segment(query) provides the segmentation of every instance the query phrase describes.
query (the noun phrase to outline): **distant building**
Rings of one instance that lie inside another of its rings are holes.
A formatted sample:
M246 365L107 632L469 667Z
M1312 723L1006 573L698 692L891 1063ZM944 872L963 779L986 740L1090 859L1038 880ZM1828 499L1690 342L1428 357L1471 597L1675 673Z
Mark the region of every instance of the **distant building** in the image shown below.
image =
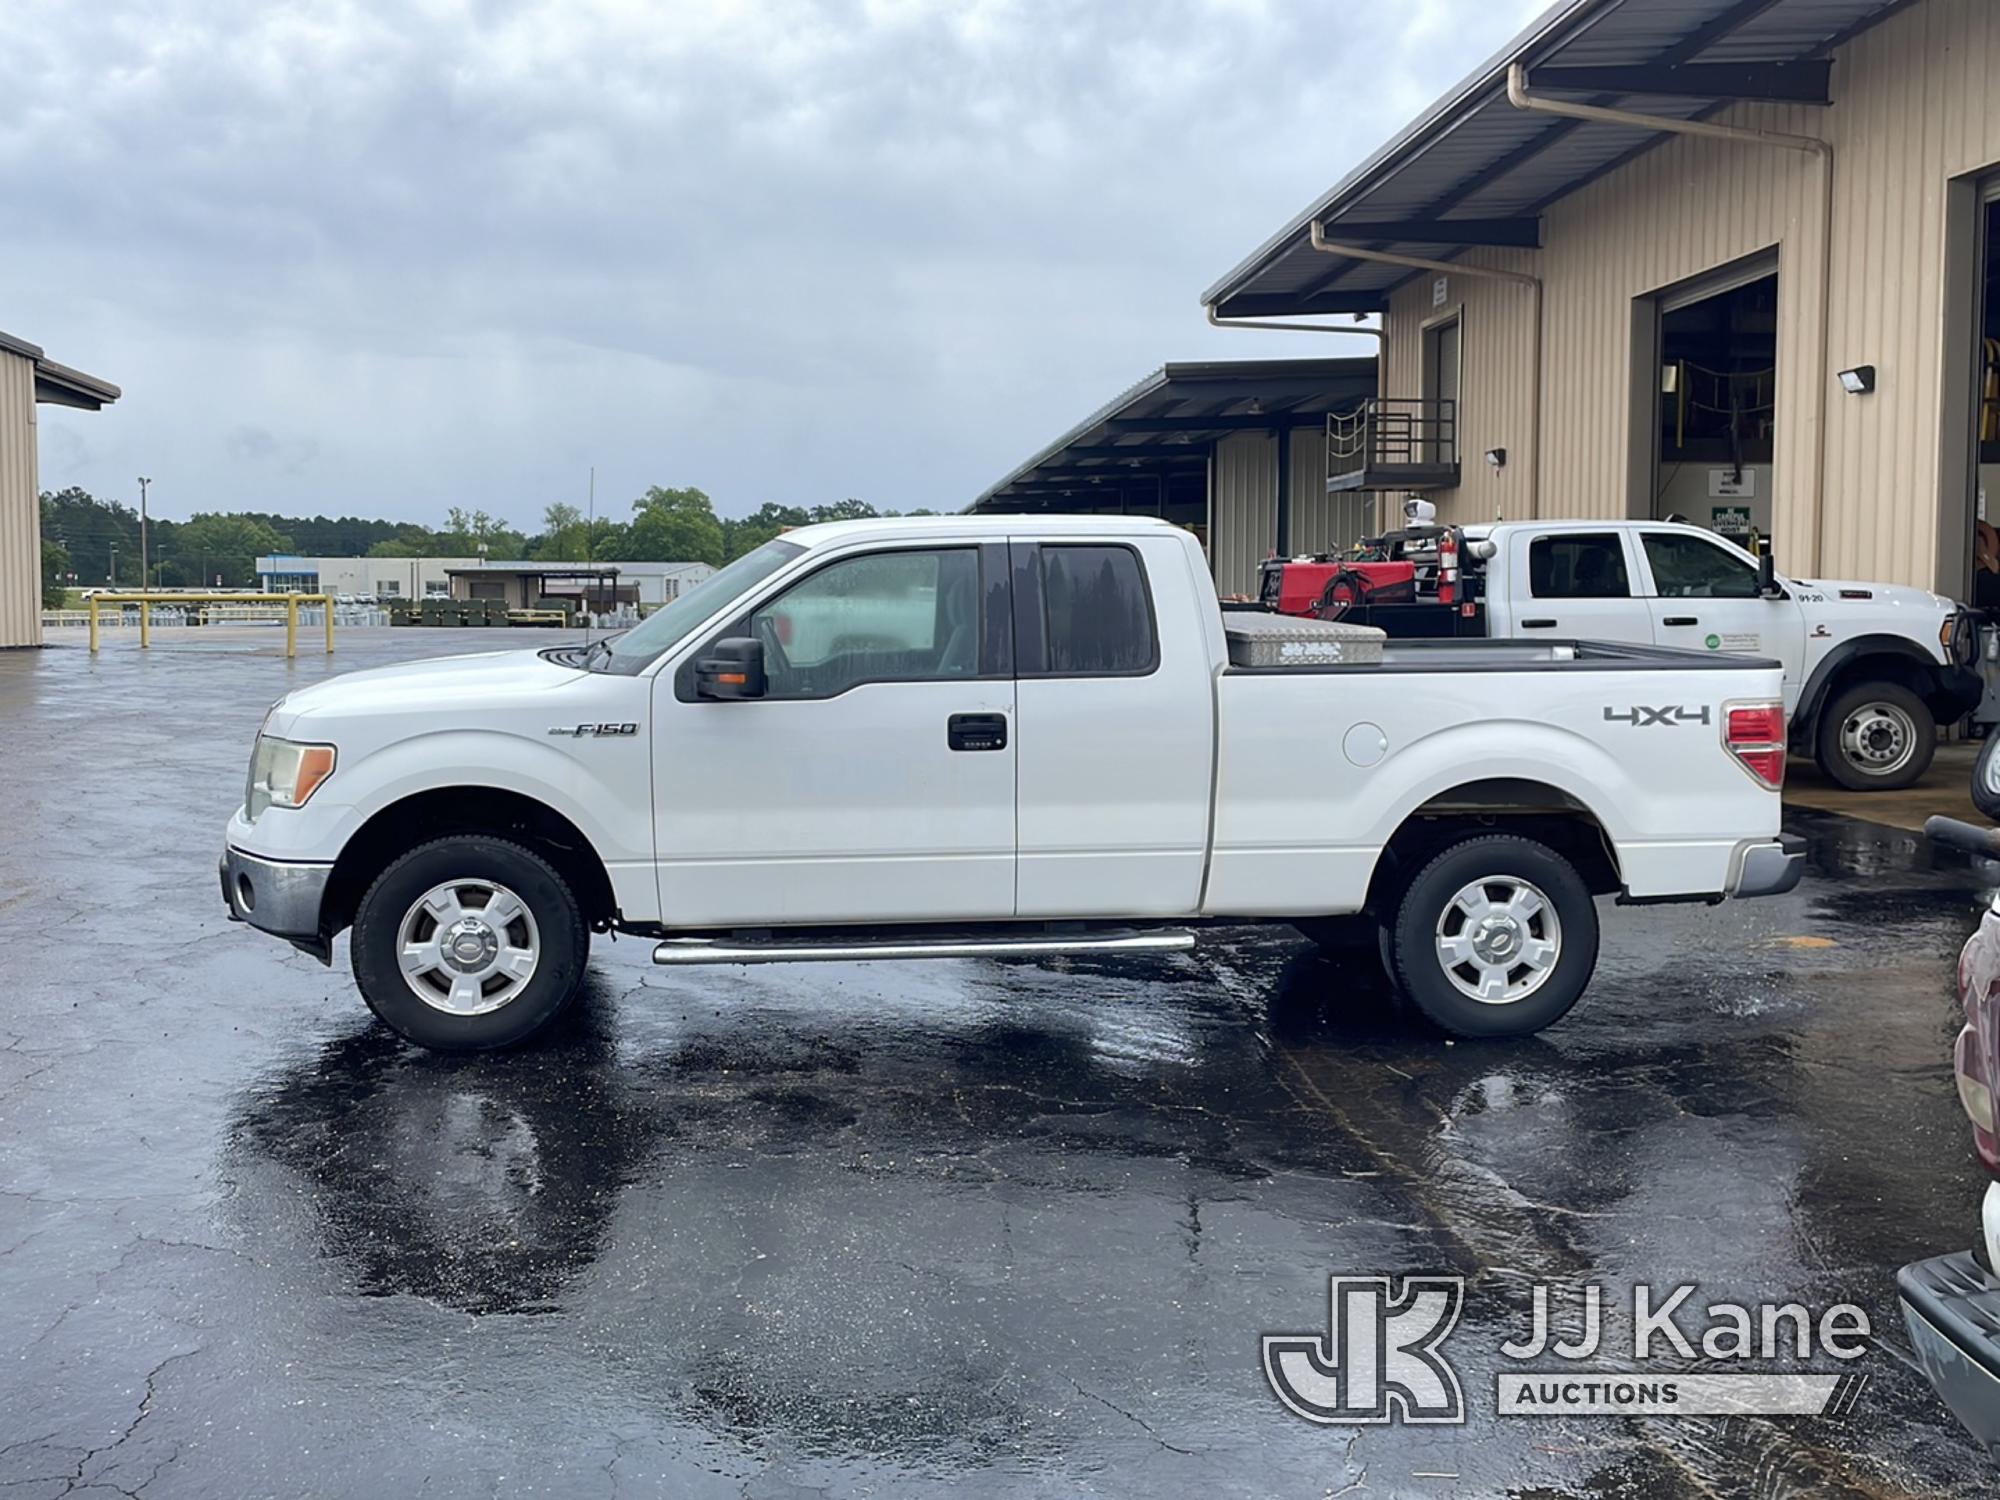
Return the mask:
M569 597L592 609L610 609L622 604L657 605L669 602L711 575L716 570L701 562L564 563L549 561L507 561L465 557L413 558L271 556L254 560L261 586L265 591L319 593L388 599L420 599L427 596L504 600L516 608L531 607L539 597Z
M428 594L443 596L450 592L449 570L480 565L478 557L414 558L370 557L310 557L294 555L272 555L254 559L261 589L272 592L297 592L387 598L421 598Z
M450 593L457 599L502 599L512 608L529 608L542 598L567 598L592 611L613 609L623 605L658 606L672 601L712 575L715 568L700 562L567 563L550 561L473 561L448 567Z

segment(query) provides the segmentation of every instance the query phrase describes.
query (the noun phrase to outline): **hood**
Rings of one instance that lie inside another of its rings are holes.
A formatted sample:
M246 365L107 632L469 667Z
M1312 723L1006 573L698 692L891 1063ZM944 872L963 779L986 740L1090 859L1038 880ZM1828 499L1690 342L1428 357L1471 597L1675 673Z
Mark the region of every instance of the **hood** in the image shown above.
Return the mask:
M1790 583L1809 594L1816 593L1824 596L1819 602L1864 606L1888 606L1934 613L1950 612L1957 606L1946 597L1925 589L1870 581L1845 580L1791 579Z
M271 732L284 734L291 723L303 718L485 705L549 691L577 681L586 674L546 660L534 649L484 653L429 659L350 672L292 692L272 710Z

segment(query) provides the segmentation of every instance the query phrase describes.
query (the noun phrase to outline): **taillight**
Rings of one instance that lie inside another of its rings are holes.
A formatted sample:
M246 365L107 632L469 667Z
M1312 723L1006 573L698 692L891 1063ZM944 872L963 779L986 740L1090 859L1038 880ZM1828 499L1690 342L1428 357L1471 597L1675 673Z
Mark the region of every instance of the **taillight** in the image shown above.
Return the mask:
M1782 788L1786 760L1785 717L1782 702L1727 707L1725 711L1725 744L1730 753L1763 785L1774 790Z

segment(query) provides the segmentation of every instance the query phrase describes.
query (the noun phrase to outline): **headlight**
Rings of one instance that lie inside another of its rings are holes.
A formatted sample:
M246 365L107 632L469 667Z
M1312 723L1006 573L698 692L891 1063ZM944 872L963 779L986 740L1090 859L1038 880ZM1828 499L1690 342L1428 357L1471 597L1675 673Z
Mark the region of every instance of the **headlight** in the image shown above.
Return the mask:
M294 808L304 805L335 768L335 748L329 745L302 744L260 734L253 752L245 801L245 818L252 823L271 806Z

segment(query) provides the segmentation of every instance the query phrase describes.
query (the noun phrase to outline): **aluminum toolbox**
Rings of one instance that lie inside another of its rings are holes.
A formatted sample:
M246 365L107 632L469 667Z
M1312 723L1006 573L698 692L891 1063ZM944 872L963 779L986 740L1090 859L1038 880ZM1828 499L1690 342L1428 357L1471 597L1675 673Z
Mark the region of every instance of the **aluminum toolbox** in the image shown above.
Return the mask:
M1378 628L1283 615L1242 611L1226 611L1223 617L1230 664L1240 667L1265 667L1380 664L1386 633Z

